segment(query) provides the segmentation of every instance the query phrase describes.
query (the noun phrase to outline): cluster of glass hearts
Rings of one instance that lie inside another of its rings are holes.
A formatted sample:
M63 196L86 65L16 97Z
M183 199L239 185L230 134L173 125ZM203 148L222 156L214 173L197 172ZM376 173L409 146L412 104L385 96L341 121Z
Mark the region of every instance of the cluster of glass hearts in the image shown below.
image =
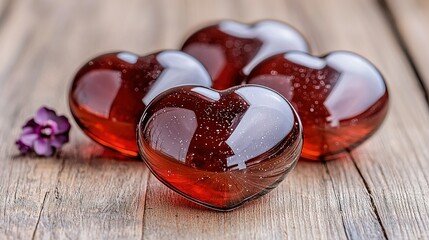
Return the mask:
M77 122L86 134L99 143L129 156L141 156L154 175L167 186L191 200L217 210L230 210L266 193L278 185L293 168L301 155L305 159L316 160L356 147L375 132L386 116L388 103L388 93L383 77L372 64L362 57L351 52L337 51L318 58L309 54L309 46L303 36L290 26L280 22L264 20L251 25L226 20L197 31L186 40L181 51L168 50L141 56L126 52L110 53L92 59L79 70L74 79L69 96L71 111Z

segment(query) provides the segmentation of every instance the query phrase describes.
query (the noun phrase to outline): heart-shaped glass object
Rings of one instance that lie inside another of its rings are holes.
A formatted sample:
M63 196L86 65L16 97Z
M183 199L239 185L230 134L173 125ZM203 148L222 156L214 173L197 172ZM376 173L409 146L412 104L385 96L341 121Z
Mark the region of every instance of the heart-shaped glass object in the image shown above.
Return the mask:
M183 45L182 50L198 59L207 69L213 80L213 88L220 90L226 89L233 86L239 85L255 66L263 60L278 53L293 50L304 51L308 51L309 48L305 39L299 32L290 26L281 22L270 20L263 20L250 25L229 20L225 20L216 24L199 30L189 37Z
M183 52L167 50L141 57L131 53L125 52L113 53L102 55L91 60L82 67L75 76L69 95L69 102L72 114L79 125L86 134L99 143L129 156L138 156L135 128L142 113L151 100L164 91L173 87L192 84L192 85L211 86L211 79L203 66L191 56Z
M314 160L329 156L329 159L335 159L332 155L357 146L374 133L382 123L387 113L388 105L388 92L384 79L377 69L364 58L351 52L337 51L328 54L322 57L315 57L303 52L291 52L274 56L264 61L254 68L247 79L247 83L267 86L277 91L290 101L298 113L302 121L304 129L304 140L303 157Z
M193 201L217 210L229 210L239 206L266 193L278 185L293 168L299 157L302 149L302 129L298 116L285 98L270 89L260 86L247 85L236 87L220 92L202 87L188 86L173 89L165 92L153 100L144 112L138 127L138 139L141 156L154 175L162 182L175 191Z

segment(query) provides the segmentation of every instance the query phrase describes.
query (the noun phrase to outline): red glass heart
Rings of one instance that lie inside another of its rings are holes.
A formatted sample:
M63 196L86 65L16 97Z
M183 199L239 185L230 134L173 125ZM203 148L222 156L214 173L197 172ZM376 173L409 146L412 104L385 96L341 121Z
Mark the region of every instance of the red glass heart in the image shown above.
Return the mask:
M229 20L225 20L197 31L187 39L182 48L184 51L198 59L207 69L213 80L213 89L223 90L241 84L243 80L258 63L267 58L276 54L292 50L307 51L309 48L303 36L293 28L287 24L271 20L267 20L256 22L255 24L249 25Z
M315 160L325 156L330 156L348 149L352 149L369 137L378 129L387 114L388 104L388 93L386 85L382 76L372 64L362 57L353 53L338 51L319 58L300 52L291 52L274 56L256 66L247 79L247 83L264 85L277 91L290 101L298 113L303 124L304 130L304 140L303 157Z
M69 102L72 114L79 125L87 135L99 143L129 156L138 156L138 150L136 139L136 126L147 104L160 93L170 88L182 85L192 85L211 86L211 79L202 65L192 57L185 53L178 51L163 51L142 57L126 52L106 54L92 59L79 70L75 77L69 93Z
M155 99L146 109L138 126L138 139L141 155L153 174L162 182L172 189L191 200L217 210L230 210L266 193L278 185L293 168L300 155L302 148L302 127L294 110L282 96L264 87L248 85L233 88L220 92L202 87L185 86L167 91Z

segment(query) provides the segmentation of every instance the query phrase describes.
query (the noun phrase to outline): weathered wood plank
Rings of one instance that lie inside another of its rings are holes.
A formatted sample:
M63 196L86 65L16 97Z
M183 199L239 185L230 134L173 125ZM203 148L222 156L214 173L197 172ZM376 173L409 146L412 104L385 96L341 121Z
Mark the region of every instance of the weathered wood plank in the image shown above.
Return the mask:
M14 157L17 153L13 141L18 135L21 124L36 111L39 106L46 104L71 117L68 113L67 94L69 84L76 69L88 59L101 52L123 49L139 52L143 52L156 47L157 42L150 38L146 38L144 27L151 27L147 24L140 24L133 18L145 12L141 10L145 3L140 1L128 1L126 6L115 1L99 3L82 1L74 1L58 4L54 1L47 0L35 2L17 0L0 31L0 45L6 49L6 58L1 57L1 63L11 63L5 67L1 65L2 77L0 91L0 109L1 113L0 124L0 150L0 238L79 238L94 239L117 238L141 238L146 185L149 173L142 162L133 160L124 160L89 141L80 131L76 125L73 126L71 143L55 158ZM129 12L123 19L111 18L119 12ZM21 37L30 34L25 43L21 43Z
M429 53L427 49L427 44L429 41L429 2L422 0L409 0L405 1L395 0L379 0L387 12L391 17L393 27L396 28L400 36L404 49L409 55L414 64L424 86L426 91L426 95L429 93L429 70L428 66L429 60ZM429 96L426 96L428 100L429 102Z
M338 48L356 51L366 56L377 65L384 74L388 83L391 94L391 105L389 117L379 133L358 149L351 154L365 182L386 235L389 238L407 238L412 239L428 237L429 216L428 205L429 190L428 185L429 174L425 169L429 169L427 143L429 139L429 129L426 125L429 121L429 116L422 92L410 65L400 48L382 10L375 1L332 1L324 1L320 6L314 7L314 3L302 2L307 16L312 16L314 29L318 29L321 43L318 50L322 52Z
M148 169L139 161L123 159L113 160L111 152L93 144L85 142L79 146L74 145L73 155L61 154L63 165L59 172L56 184L48 193L35 233L35 238L47 238L62 239L66 238L77 239L99 239L118 238L129 239L141 238L146 189Z
M157 179L151 177L146 201L144 239L212 239L216 238L225 239L280 239L301 237L305 239L313 239L317 238L328 239L344 239L346 236L337 200L336 200L332 181L327 173L324 165L304 161L299 163L295 171L288 177L286 184L282 184L268 195L231 212L221 213L205 209L187 201L164 186Z
M0 221L0 238L5 239L24 238L28 239L32 237L34 230L39 218L39 215L45 201L45 197L49 191L55 184L57 174L59 170L59 164L56 164L57 160L51 159L47 160L43 159L20 158L12 160L19 163L9 163L4 161L5 157L2 155L2 165L0 173L0 177L3 183L0 186L0 194L1 198L0 205L1 214ZM4 148L1 150L9 150Z

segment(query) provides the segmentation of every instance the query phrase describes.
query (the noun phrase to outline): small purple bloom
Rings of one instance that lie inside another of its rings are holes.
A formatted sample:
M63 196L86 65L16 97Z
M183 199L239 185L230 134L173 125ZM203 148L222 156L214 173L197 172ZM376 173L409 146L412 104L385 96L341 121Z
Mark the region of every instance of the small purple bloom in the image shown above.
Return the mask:
M66 143L69 141L69 133L71 126L68 120L65 116L59 116L52 110L42 106L37 112L35 117L31 119L22 127L22 131L20 137L16 142L19 150L23 155L34 151L37 155L44 156L51 156Z

